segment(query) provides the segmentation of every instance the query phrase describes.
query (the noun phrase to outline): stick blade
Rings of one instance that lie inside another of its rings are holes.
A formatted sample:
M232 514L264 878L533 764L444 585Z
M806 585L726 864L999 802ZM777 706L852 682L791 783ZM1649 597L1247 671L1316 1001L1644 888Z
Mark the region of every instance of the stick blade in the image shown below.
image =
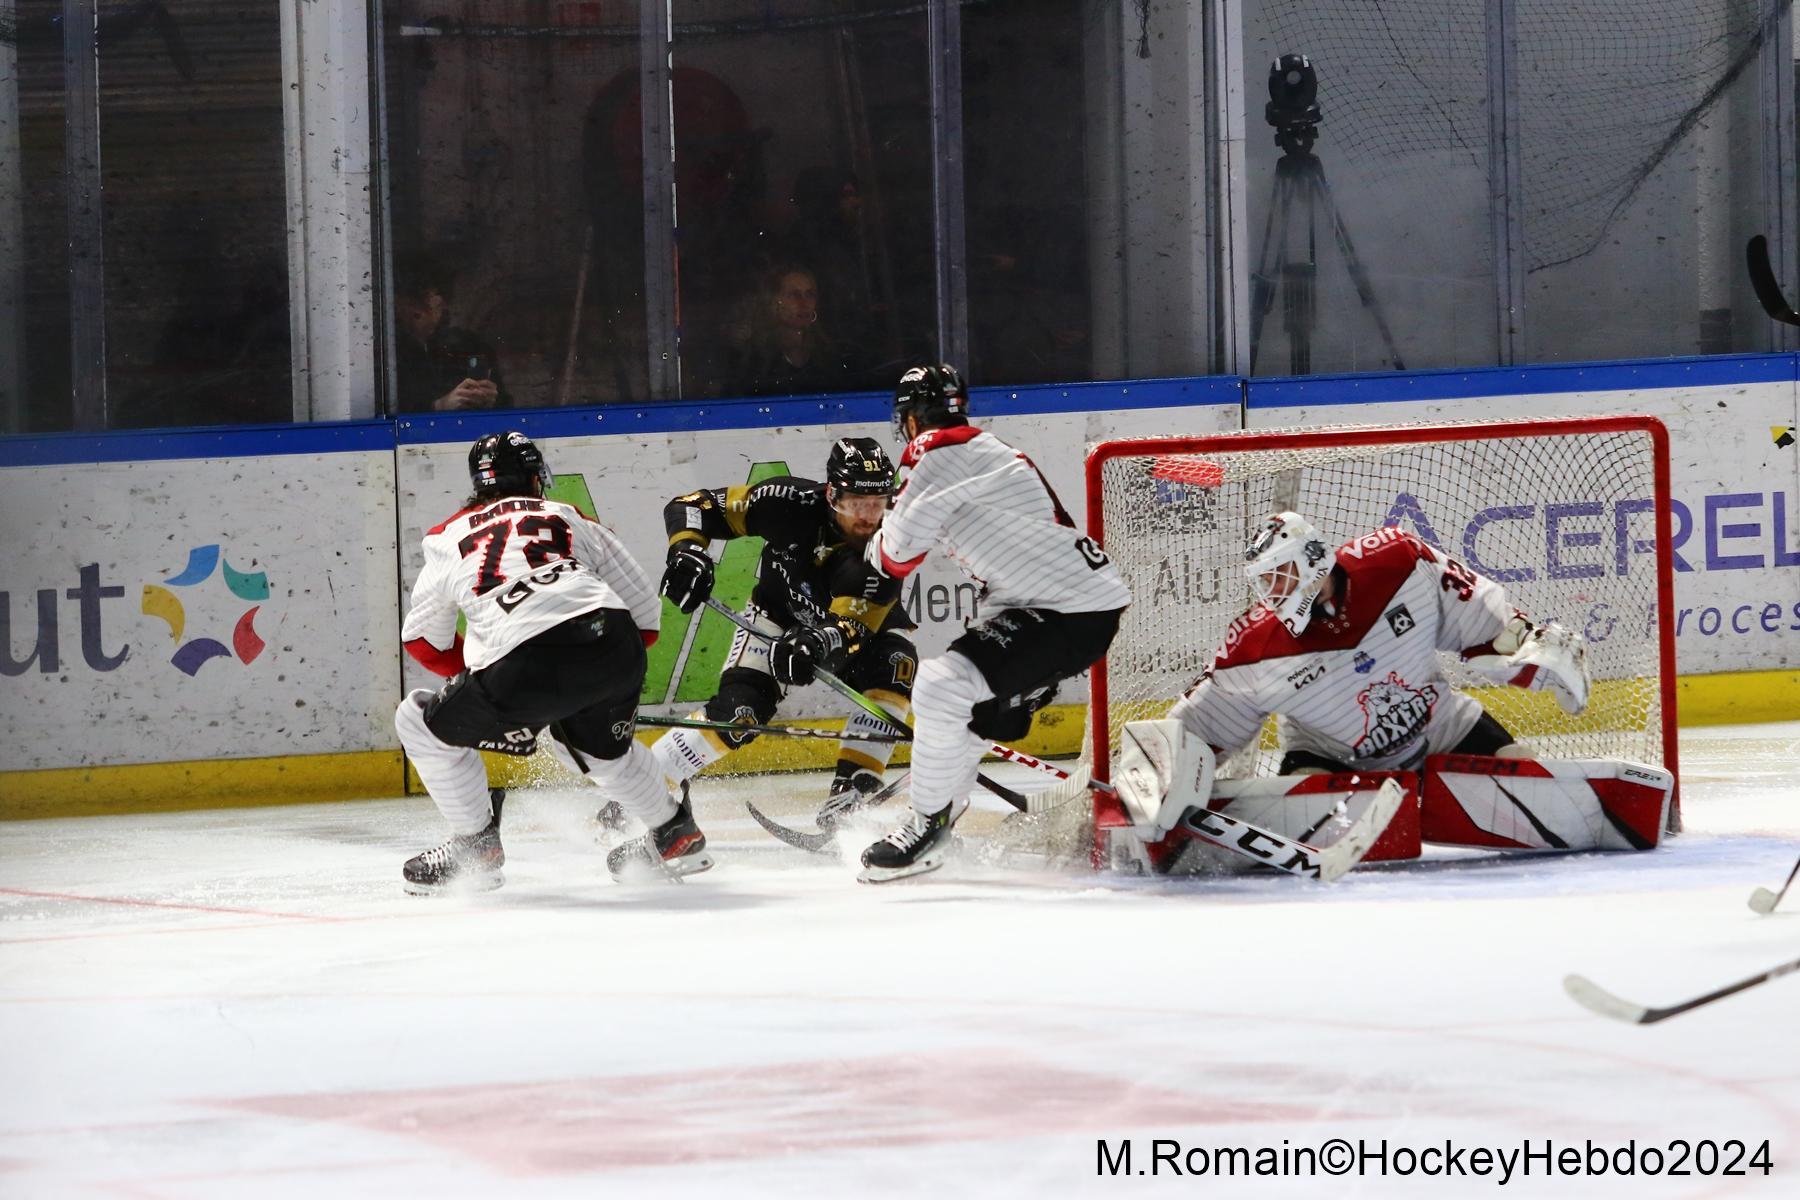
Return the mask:
M745 804L750 816L767 832L786 844L811 853L828 854L835 849L836 831L811 833L788 828L766 816L751 802L746 799Z
M1763 887L1757 887L1748 899L1747 904L1750 909L1760 915L1767 915L1774 910L1780 898L1777 893Z
M1768 316L1783 323L1800 324L1800 313L1796 313L1782 292L1770 259L1767 239L1761 234L1751 237L1746 246L1746 261L1751 282L1760 304Z
M1649 1016L1651 1009L1621 999L1578 974L1569 974L1563 980L1564 990L1572 999L1594 1013L1627 1023L1643 1024Z
M1321 882L1334 882L1359 863L1385 831L1398 812L1405 799L1405 791L1391 778L1383 783L1374 800L1351 829L1340 839L1318 853Z

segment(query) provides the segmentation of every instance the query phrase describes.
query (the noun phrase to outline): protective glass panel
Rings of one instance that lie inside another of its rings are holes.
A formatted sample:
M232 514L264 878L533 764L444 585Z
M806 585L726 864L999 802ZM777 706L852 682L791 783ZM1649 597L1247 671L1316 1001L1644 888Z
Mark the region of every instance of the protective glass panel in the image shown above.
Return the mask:
M238 424L292 419L279 10L211 0L167 0L156 6L106 2L98 4L98 144L77 136L77 154L100 163L98 240L92 222L69 225L64 6L54 0L20 0L0 37L0 414L17 404L16 428L44 431L74 427L72 329L104 334L104 360L83 370L93 391L91 412L109 427ZM100 264L83 277L81 296L71 295L71 255Z
M867 0L791 0L752 4L737 0L676 0L672 78L681 337L681 393L689 397L790 395L890 388L904 363L929 355L935 340L930 101L924 7Z
M1765 4L1722 0L1519 0L1521 138L1524 176L1528 357L1534 361L1589 360L1768 348L1770 326L1745 285L1743 245L1759 228L1763 170L1757 57L1772 29Z
M1496 268L1490 217L1488 5L1481 0L1391 0L1380 5L1341 4L1330 0L1244 0L1244 56L1252 322L1250 373L1261 375L1489 364L1498 356ZM1280 96L1270 93L1272 65L1280 55L1305 55L1311 71L1276 72Z
M389 400L392 411L621 402L646 399L641 114L636 4L468 4L458 0L401 0L385 5L386 136L393 256L395 393Z
M1084 61L1104 53L1102 46L1086 47L1080 0L998 0L965 7L962 12L964 161L972 379L990 385L1094 379L1089 276L1090 229L1088 174L1089 136L1117 148L1117 133L1089 126L1105 114L1088 112L1089 68L1104 72L1108 64Z

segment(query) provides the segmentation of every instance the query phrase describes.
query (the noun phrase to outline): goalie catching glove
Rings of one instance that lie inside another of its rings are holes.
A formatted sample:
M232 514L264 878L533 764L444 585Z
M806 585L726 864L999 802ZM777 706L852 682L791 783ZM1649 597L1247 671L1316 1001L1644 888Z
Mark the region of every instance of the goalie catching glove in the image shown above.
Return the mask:
M1499 635L1489 644L1464 652L1463 658L1470 666L1497 681L1532 690L1550 690L1565 713L1576 715L1587 707L1591 683L1587 665L1585 638L1553 621L1534 626L1523 614L1515 612Z
M692 613L700 607L711 594L714 582L714 565L712 559L700 545L688 539L670 548L660 590L684 614Z
M817 671L833 656L850 644L850 638L843 627L834 623L817 626L798 624L787 630L771 645L769 653L770 669L777 681L786 686L804 686L813 682Z

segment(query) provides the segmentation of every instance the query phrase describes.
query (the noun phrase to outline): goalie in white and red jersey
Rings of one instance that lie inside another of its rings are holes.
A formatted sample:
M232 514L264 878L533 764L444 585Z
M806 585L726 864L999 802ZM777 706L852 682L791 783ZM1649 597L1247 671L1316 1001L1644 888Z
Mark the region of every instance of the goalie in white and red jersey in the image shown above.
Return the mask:
M1587 705L1589 686L1583 638L1553 622L1537 625L1509 604L1501 587L1397 528L1380 528L1333 549L1306 518L1287 511L1270 516L1246 549L1246 569L1259 597L1255 607L1232 623L1214 662L1169 714L1219 752L1240 748L1259 732L1266 715L1276 713L1284 751L1280 772L1413 769L1431 753L1499 754L1514 739L1473 697L1452 688L1443 676L1436 652L1451 651L1497 682L1550 690L1566 713L1579 714Z
M558 761L593 782L650 828L649 835L614 849L607 863L616 878L639 862L679 876L712 865L689 808L671 799L651 752L632 737L649 646L659 634L661 602L643 570L611 530L564 503L544 498L552 478L539 448L521 432L505 432L480 438L468 455L473 493L462 509L424 535L424 566L414 585L401 636L407 652L434 673L454 677L438 691L414 690L399 705L394 722L403 747L453 833L449 842L406 861L402 872L408 891L433 892L455 883L482 889L501 886L504 854L499 835L502 789L490 789L478 749L518 753L536 743L535 731L547 729L549 747ZM467 636L457 633L458 614L466 620Z
M1437 823L1447 829L1474 828L1467 843L1562 848L1655 844L1673 776L1642 764L1580 763L1560 772L1540 763L1496 768L1492 760L1531 756L1474 697L1453 687L1442 671L1439 652L1451 653L1498 684L1549 691L1566 714L1580 714L1591 692L1584 639L1553 621L1538 623L1509 603L1504 589L1412 535L1391 526L1363 534L1334 548L1303 515L1283 511L1269 517L1253 535L1244 557L1259 601L1231 624L1213 662L1161 722L1128 723L1127 754L1143 756L1146 738L1164 743L1147 755L1160 769L1116 772L1124 793L1144 790L1153 775L1163 795L1123 795L1147 840L1170 832L1189 808L1218 804L1230 787L1212 782L1214 760L1248 745L1274 713L1282 751L1278 774L1422 772L1430 755L1466 756L1431 760L1448 772L1483 777L1483 787L1461 784L1438 790L1444 804L1460 810ZM1489 789L1487 779L1504 775L1538 781ZM1628 814L1604 801L1627 792ZM1627 779L1619 788L1591 783L1602 777ZM1655 783L1641 797L1632 790L1647 779Z

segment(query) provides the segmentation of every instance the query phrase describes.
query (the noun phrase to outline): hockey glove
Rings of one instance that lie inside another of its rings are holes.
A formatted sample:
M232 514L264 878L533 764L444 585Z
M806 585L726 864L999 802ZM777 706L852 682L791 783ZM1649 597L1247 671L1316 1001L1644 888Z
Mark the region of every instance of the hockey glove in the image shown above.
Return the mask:
M1536 667L1534 685L1549 690L1566 713L1573 715L1581 713L1587 707L1591 682L1585 656L1585 638L1553 621L1534 629L1514 658L1522 666Z
M1591 684L1585 658L1585 639L1553 621L1537 627L1521 614L1515 613L1492 643L1463 652L1467 664L1497 681L1532 690L1549 690L1566 713L1577 714L1586 708Z
M661 592L684 614L691 613L698 609L711 594L714 582L714 565L711 558L702 547L691 541L684 541L670 549L660 587Z
M817 626L795 625L774 642L770 649L770 668L777 681L788 686L805 686L813 681L817 671L831 655L842 649L846 643L843 632L834 625Z

